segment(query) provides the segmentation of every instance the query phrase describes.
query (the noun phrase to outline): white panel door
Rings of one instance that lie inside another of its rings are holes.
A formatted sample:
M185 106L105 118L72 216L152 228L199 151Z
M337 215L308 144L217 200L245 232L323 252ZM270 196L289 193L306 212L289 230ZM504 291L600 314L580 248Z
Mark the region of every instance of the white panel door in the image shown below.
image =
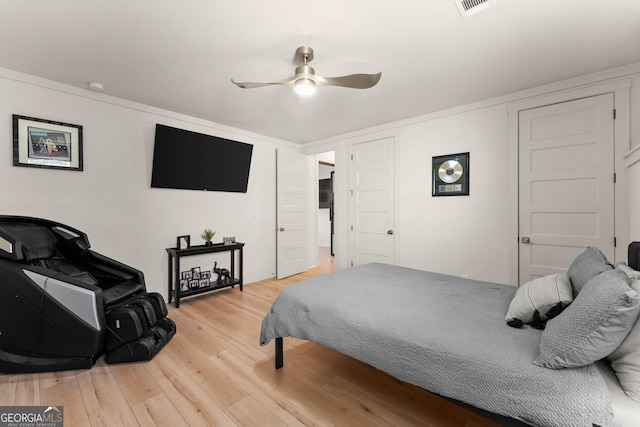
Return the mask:
M276 238L277 250L276 257L277 267L276 272L277 278L284 278L305 271L307 267L307 247L305 225L306 214L305 203L305 162L306 156L294 150L288 150L276 149L277 191L277 211Z
M358 265L373 262L379 262L391 264L395 263L394 211L395 207L394 176L394 137L380 139L351 145L350 200L350 249L351 265Z
M549 274L565 272L575 257L589 246L599 247L608 259L614 259L614 143L613 94L606 94L519 112L519 189L520 283Z

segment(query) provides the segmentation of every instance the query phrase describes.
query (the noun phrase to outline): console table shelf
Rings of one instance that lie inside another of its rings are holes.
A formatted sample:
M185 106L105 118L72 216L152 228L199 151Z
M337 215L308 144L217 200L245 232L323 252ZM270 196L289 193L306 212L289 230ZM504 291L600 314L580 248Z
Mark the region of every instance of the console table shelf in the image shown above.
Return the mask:
M185 297L192 296L220 289L239 285L240 291L243 291L243 251L244 243L240 243L236 242L231 244L220 244L192 246L184 249L172 248L167 248L166 250L169 256L168 269L168 301L170 304L175 296L174 306L178 309L181 297ZM222 252L230 251L230 280L224 280L220 283L212 282L210 286L186 291L182 291L180 287L180 260L182 257ZM236 250L238 253L238 277L235 276L236 270Z

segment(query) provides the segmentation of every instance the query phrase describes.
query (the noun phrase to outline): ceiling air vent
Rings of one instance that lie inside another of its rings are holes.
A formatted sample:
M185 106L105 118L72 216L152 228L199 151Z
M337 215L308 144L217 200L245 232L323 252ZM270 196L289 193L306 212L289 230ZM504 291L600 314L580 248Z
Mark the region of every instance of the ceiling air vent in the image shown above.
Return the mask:
M463 19L467 19L478 14L479 13L496 6L496 0L454 0Z

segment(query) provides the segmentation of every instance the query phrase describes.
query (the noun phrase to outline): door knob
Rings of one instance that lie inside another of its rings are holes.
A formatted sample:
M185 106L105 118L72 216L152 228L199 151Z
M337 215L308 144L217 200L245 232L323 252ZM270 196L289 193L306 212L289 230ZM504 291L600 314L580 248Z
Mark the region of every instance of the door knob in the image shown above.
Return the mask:
M522 243L525 244L529 244L530 242L530 238L528 237L522 237L521 240Z
M389 235L393 235L394 233L394 231L392 230L388 230L387 233Z
M283 227L280 227L279 226L278 231L282 232L285 231L285 228Z

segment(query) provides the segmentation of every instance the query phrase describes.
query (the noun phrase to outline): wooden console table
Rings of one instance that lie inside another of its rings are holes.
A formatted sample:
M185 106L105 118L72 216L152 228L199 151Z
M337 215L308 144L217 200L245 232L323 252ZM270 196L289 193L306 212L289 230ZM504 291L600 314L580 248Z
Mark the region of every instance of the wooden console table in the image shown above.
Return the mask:
M215 244L208 246L204 245L194 246L185 249L171 248L166 249L169 256L168 269L168 301L170 304L175 296L175 308L179 307L181 296L186 297L213 291L219 289L239 285L240 291L243 291L243 249L244 243L236 243L230 244ZM229 268L231 279L224 280L220 283L213 281L210 282L210 286L186 291L181 291L180 282L180 259L186 256L190 256L221 252L230 251L230 266ZM236 250L238 253L238 277L235 276L236 270Z

